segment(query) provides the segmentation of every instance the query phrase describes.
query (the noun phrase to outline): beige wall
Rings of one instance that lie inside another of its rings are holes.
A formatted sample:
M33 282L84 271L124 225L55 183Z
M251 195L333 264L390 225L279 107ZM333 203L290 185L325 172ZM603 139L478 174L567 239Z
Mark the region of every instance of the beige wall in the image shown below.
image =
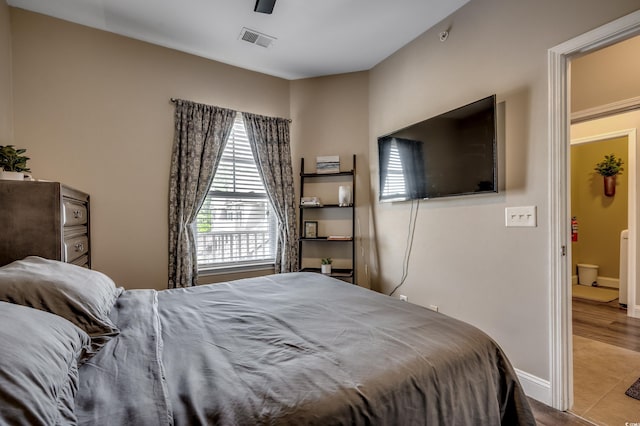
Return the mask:
M289 81L233 67L175 51L18 9L11 9L14 85L15 143L28 149L31 168L36 178L61 181L91 194L92 212L92 247L94 268L110 275L118 284L131 288L167 288L167 242L169 165L173 134L173 106L168 99L176 97L260 114L289 117Z
M370 71L370 162L373 192L377 192L377 136L494 93L505 107L503 174L505 190L496 195L420 202L408 278L398 293L407 295L410 301L426 306L438 305L442 312L470 322L487 332L502 345L515 366L542 379L550 379L549 352L550 291L549 284L548 163L547 49L638 9L636 0L599 1L587 0L516 2L508 0L477 0L469 3ZM410 207L409 203L383 204L372 202L377 251L372 256L372 285L387 294L400 280ZM539 222L537 228L505 228L504 207L537 205ZM438 33L451 27L449 39L443 43L439 41Z
M61 181L90 193L92 202L92 247L94 268L105 272L127 288L165 288L167 279L167 225L168 175L173 132L173 107L168 98L175 97L271 116L291 117L292 154L297 188L300 156L314 159L316 155L337 154L346 160L345 167L350 167L352 153L358 155L357 193L358 241L359 282L367 286L366 271L368 223L368 73L364 72L316 79L289 81L253 72L18 9L11 9L14 57L15 124L17 141L27 149L32 159L30 164L36 178ZM272 269L245 273L200 276L199 283L216 282L266 274Z
M596 164L602 161L605 155L613 153L624 161L623 169L628 170L629 166L627 137L622 137L571 145L571 215L577 218L579 226L578 241L572 243L572 272L576 275L576 263L599 265L599 277L619 278L619 262L620 232L627 228L628 204L628 172L624 171L616 176L616 194L612 197L605 196L603 189L603 178L593 170ZM608 285L603 282L598 283L602 285Z
M348 170L352 168L352 156L356 154L356 247L357 281L360 286L369 287L367 260L369 249L368 231L369 227L369 183L368 123L368 73L361 72L327 77L291 81L291 97L292 139L300 142L292 148L297 191L299 192L300 157L305 157L305 171L315 170L315 157L327 155L340 155L341 169ZM326 257L316 252L313 258Z
M12 100L12 65L11 42L11 28L9 8L4 1L0 1L0 145L11 144L13 140L13 123Z
M640 97L640 54L640 35L614 45L575 59L571 63L571 82L572 86L571 99L571 112L576 112L632 98Z

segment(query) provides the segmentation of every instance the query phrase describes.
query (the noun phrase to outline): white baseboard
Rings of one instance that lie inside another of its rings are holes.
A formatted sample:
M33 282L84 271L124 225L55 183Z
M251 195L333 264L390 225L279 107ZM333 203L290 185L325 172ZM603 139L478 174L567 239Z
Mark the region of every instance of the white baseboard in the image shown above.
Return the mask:
M634 308L636 308L632 311L631 316L635 318L640 318L640 305L635 305ZM629 309L633 307L632 306L628 304L627 306L627 310L629 313Z
M598 275L597 280L599 286L614 288L619 288L619 278L615 278L599 276ZM572 285L574 285L578 284L578 276L576 275L572 275Z
M545 404L551 406L551 386L549 381L541 379L538 377L518 369L514 369L522 386L527 396L532 398Z
M599 286L607 287L612 288L618 288L618 290L620 286L619 282L619 278L615 278L605 277L598 276L597 281Z

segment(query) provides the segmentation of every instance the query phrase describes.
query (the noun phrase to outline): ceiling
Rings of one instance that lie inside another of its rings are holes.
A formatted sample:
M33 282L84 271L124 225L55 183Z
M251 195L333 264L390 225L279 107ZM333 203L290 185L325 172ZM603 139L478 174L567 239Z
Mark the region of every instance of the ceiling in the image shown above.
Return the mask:
M470 0L277 0L272 15L253 12L256 0L6 0L9 5L178 50L221 62L290 80L349 72L368 70L400 48L442 20ZM241 40L240 35L244 27L275 38L272 44L267 48Z

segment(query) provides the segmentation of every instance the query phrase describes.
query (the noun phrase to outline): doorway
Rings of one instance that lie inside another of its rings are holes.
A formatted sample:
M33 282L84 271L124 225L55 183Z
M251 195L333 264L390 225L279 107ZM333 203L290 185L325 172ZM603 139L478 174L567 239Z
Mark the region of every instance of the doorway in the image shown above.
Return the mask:
M569 178L568 174L569 142L569 72L571 58L621 41L640 33L640 10L615 21L568 41L549 50L548 54L549 98L549 153L550 159L549 190L550 226L549 255L551 296L550 304L551 389L550 402L553 407L564 411L570 409L573 403L573 377L571 307L571 278L569 237L570 233L570 219L568 206ZM636 282L636 256L635 217L629 217L630 238L629 243L629 282ZM630 286L629 296L635 301L635 286ZM635 302L631 307L631 313L635 315Z
M626 305L628 295L627 276L628 262L627 249L629 217L635 217L635 198L636 190L635 162L628 158L635 158L635 129L604 133L571 140L569 153L570 185L569 210L571 218L571 273L572 297L598 302L610 302L617 300ZM595 171L597 164L607 164L609 158L613 164L621 164L620 169L613 178L614 186L605 186L607 179ZM591 126L594 130L599 128L597 123Z
M597 424L623 424L636 416L640 402L626 396L625 391L640 375L640 343L636 337L640 326L640 319L627 319L626 312L619 304L627 299L626 272L628 264L622 245L622 237L627 235L628 218L635 216L636 173L635 160L635 129L601 133L610 128L612 120L599 119L582 125L572 125L572 133L589 134L589 136L571 139L570 155L570 214L579 227L571 232L572 308L573 378L574 391L571 412ZM595 173L594 166L611 154L623 161L623 169L616 177L617 185L613 194L605 191L603 177ZM637 320L635 325L628 320Z

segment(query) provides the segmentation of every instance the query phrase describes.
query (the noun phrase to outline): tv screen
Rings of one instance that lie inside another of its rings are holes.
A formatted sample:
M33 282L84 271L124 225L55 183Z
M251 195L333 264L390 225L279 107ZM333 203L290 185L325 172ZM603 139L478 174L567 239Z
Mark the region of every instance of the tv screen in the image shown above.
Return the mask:
M495 95L488 97L440 115L425 120L389 134L378 138L380 191L379 196L380 201L402 201L494 192L498 192L497 179L496 106Z

